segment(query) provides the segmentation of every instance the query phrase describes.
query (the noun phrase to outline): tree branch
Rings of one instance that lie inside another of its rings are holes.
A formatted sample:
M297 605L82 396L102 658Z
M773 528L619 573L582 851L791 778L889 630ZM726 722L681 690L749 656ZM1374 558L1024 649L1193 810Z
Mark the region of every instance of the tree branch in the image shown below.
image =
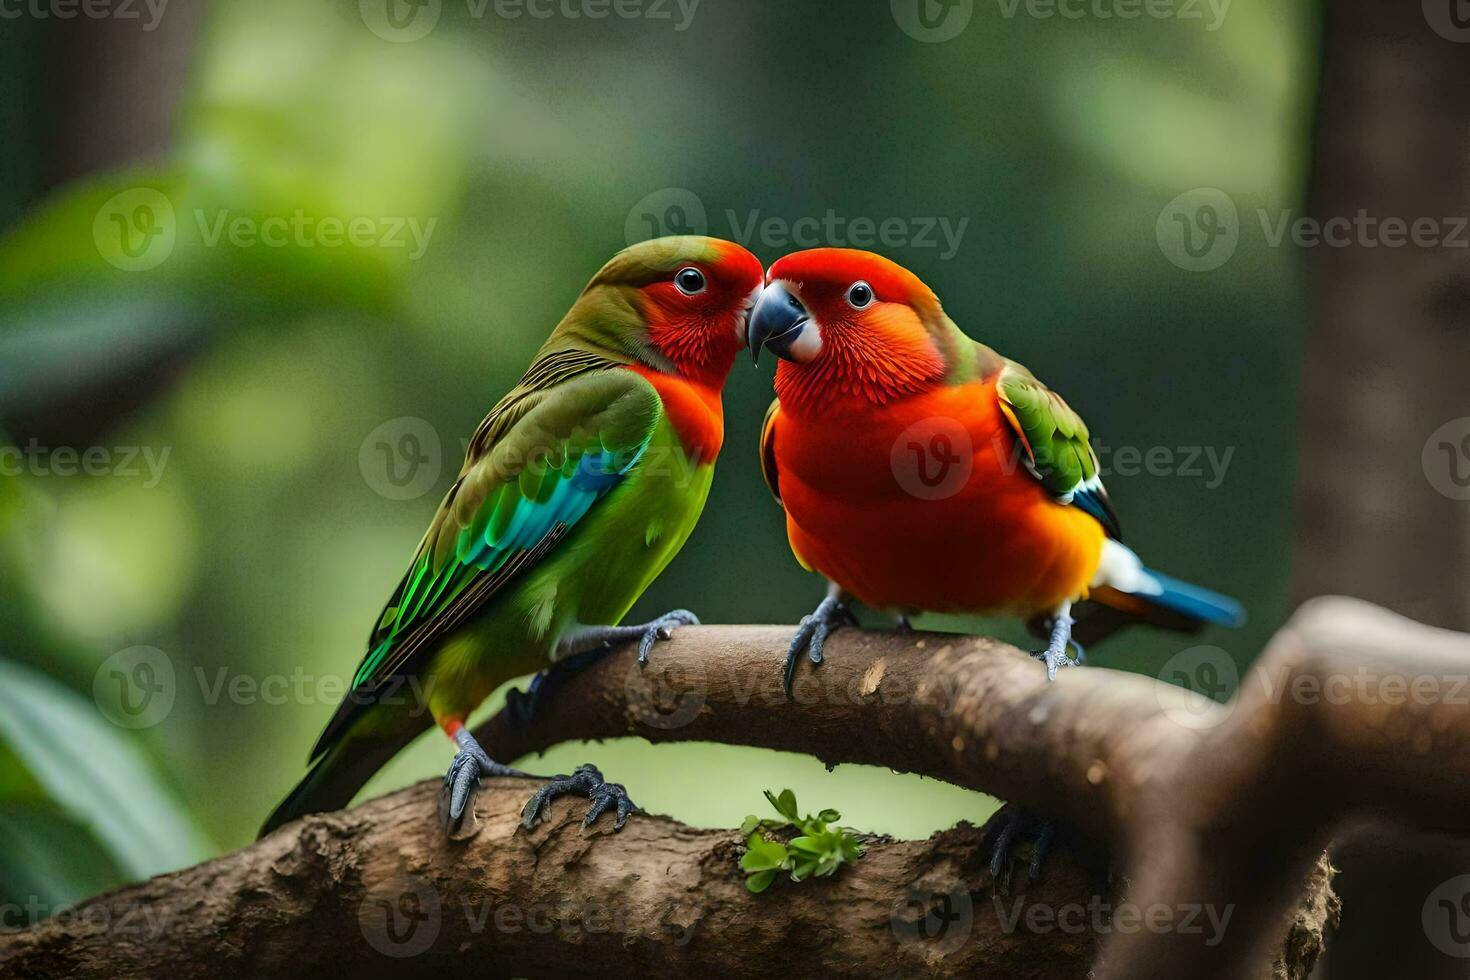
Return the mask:
M955 970L1007 972L1026 962L1018 976L1078 976L1085 972L1093 944L1018 930L1008 938L986 902L970 900L964 882L976 880L986 862L978 829L966 825L921 842L870 842L867 855L832 879L796 885L781 881L758 897L744 889L736 832L695 830L663 817L634 818L619 834L581 828L582 805L560 800L550 821L529 834L519 828L520 806L539 784L509 779L491 782L476 802L480 833L465 843L446 842L435 817L436 786L430 781L348 811L306 819L239 853L105 897L95 904L28 931L0 952L0 975L30 977L186 978L351 976L406 978L462 974L470 963L476 975L511 976L612 975L781 977L863 972L878 964L906 975ZM1088 875L1070 854L1048 868L1046 881L1025 900L1058 906L1088 892ZM929 905L948 922L948 944L938 951L921 933Z
M1118 895L1100 894L1082 851L1063 848L1048 862L1043 880L1015 899L990 882L979 831L965 825L922 842L871 841L868 854L830 879L778 884L760 897L745 893L735 831L697 831L662 818L635 818L619 836L579 828L580 806L561 800L549 824L529 833L514 828L531 783L494 780L476 801L480 830L469 842L445 842L437 826L431 781L343 813L308 818L239 853L102 897L0 944L0 970L23 976L301 976L349 967L359 975L426 976L467 960L492 973L567 975L603 972L777 976L815 972L951 974L976 971L1022 977L1077 977L1094 961L1099 980L1166 975L1196 979L1306 976L1337 913L1321 852L1341 820L1374 814L1441 831L1464 832L1470 775L1469 637L1423 627L1352 599L1310 602L1277 637L1227 706L1148 678L1095 668L1066 671L1052 684L1026 655L989 639L936 634L837 633L821 668L804 668L789 700L779 683L787 627L718 627L681 630L643 669L623 650L569 678L529 725L496 716L476 733L498 758L512 758L567 740L625 735L767 746L928 774L1056 814L1111 845L1125 876ZM121 928L130 909L132 926L161 923L142 939Z

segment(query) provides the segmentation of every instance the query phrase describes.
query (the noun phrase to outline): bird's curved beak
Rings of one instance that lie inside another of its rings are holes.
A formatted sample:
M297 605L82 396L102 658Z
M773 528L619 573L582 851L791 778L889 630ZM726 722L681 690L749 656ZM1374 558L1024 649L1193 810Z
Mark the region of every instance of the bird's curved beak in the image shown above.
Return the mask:
M763 291L749 319L747 341L754 362L758 363L761 348L766 347L779 357L790 361L795 360L791 352L792 345L802 333L810 319L810 315L797 297L780 282L772 282Z

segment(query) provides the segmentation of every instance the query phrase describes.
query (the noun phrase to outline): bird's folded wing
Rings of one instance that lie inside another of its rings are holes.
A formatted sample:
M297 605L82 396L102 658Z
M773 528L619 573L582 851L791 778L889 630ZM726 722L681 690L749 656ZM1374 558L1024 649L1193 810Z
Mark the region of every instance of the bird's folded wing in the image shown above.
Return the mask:
M779 478L774 436L775 422L780 410L779 399L772 401L765 414L760 437L760 452L761 470L765 483L777 502L781 502Z
M634 373L609 365L540 390L521 387L495 408L477 433L459 478L449 490L404 577L385 608L369 640L368 651L353 680L353 690L318 742L313 758L333 743L352 716L351 705L371 700L371 694L391 678L416 674L426 653L500 591L555 550L559 542L621 482L643 454L662 415L661 401L651 384Z
M1117 516L1100 478L1098 460L1090 442L1086 424L1061 396L1049 389L1025 368L1014 362L1007 362L1000 372L995 389L1002 411L1017 435L1025 453L1027 469L1059 502L1079 507L1098 520L1112 538L1121 538Z

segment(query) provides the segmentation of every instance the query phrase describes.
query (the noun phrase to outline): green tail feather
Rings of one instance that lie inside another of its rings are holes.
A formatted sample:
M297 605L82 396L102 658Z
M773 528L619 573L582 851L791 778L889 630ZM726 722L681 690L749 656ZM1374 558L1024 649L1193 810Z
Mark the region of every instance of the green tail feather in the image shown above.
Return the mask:
M344 808L374 773L430 725L426 715L422 723L390 736L349 734L332 745L265 822L258 836L263 837L287 823L309 814L333 811Z

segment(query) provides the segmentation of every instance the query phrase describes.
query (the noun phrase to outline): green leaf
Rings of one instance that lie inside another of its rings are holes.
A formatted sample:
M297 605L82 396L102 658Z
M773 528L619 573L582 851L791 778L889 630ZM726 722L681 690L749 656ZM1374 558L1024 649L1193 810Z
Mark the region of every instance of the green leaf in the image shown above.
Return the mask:
M752 833L747 841L748 850L741 860L742 869L751 872L779 869L784 865L789 855L786 847L778 842L767 841L757 833Z
M774 809L786 819L782 821L762 820L750 815L742 825L741 833L747 836L748 850L741 862L743 868L753 876L746 881L752 892L759 892L770 886L766 876L773 876L779 869L788 871L792 881L799 882L812 876L831 876L844 863L862 855L862 848L853 834L846 829L828 826L840 819L840 812L829 808L821 810L817 816L800 817L795 794L788 788L777 794L767 789L764 794ZM762 828L778 828L793 824L801 832L787 844L766 840L761 833Z
M775 810L790 821L795 822L799 820L799 813L796 798L793 791L789 789L783 789L778 797L768 790L764 791L764 794Z
M789 789L783 789L778 798L779 806L778 808L782 814L794 821L799 820L799 812L795 795L793 791Z
M73 692L30 669L0 658L0 741L61 812L94 835L128 878L142 878L199 862L211 853L212 847L140 750L137 736L107 723L93 706Z
M128 880L106 850L86 828L75 822L51 803L0 804L0 927L25 927L83 899L113 887Z
M768 870L754 874L747 878L746 884L749 891L753 893L760 893L767 889L776 878L777 874L776 870Z

